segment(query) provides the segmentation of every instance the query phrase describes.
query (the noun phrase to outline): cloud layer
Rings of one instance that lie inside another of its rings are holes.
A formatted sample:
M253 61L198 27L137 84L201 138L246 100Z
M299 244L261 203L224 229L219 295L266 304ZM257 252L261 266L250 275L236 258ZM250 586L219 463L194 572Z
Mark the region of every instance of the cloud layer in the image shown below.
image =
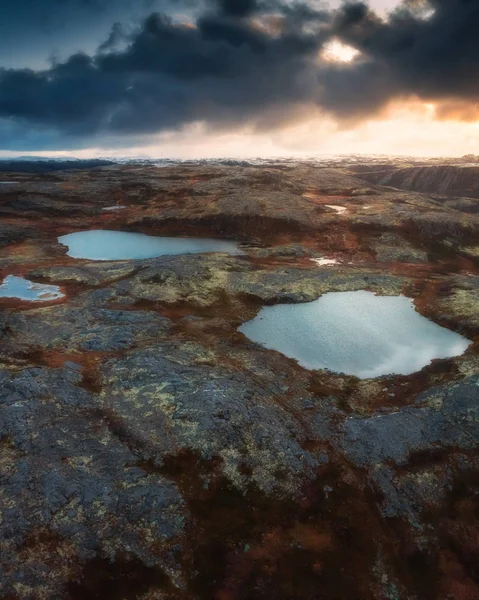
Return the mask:
M127 35L119 24L94 55L76 54L44 71L0 69L0 150L22 145L34 148L82 143L105 136L142 136L202 120L215 127L231 128L246 123L262 128L276 127L314 106L344 122L356 121L377 114L390 100L415 96L428 101L438 101L444 116L470 118L476 114L475 105L479 100L479 0L432 0L426 8L419 0L408 0L386 20L381 19L363 3L348 4L335 11L326 12L313 3L283 3L278 0L209 0L195 21L183 23L159 13L151 14L137 31ZM360 55L349 64L332 63L321 57L321 51L332 38L359 49Z

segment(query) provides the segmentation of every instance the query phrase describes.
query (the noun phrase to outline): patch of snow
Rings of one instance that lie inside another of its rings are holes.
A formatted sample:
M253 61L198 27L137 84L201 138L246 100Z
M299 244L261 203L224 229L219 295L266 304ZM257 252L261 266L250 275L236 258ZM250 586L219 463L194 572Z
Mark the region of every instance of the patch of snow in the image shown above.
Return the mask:
M320 258L313 258L312 261L316 263L320 266L326 266L331 265L338 264L338 260L334 259Z
M337 213L342 214L346 212L347 210L347 208L342 206L336 205L324 205L331 209L336 211Z

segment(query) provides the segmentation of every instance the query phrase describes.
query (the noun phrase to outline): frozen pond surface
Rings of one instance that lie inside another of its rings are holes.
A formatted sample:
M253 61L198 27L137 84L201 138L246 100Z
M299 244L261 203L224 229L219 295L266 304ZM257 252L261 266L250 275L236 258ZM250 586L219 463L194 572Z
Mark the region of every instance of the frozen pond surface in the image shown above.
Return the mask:
M403 296L391 297L375 296L372 292L358 291L354 292L328 293L311 303L272 306L263 308L255 319L244 324L238 329L251 340L296 360L306 369L324 369L364 378L372 378L389 374L410 374L420 370L436 358L446 358L461 355L471 342L457 333L441 327L417 313L411 300Z
M69 247L68 255L75 258L95 260L120 260L153 258L165 255L174 255L213 252L226 252L230 254L242 254L236 242L204 238L185 238L157 237L136 233L102 230L92 230L94 231L77 232L60 237L57 241Z
M47 285L35 283L20 277L11 275L6 277L0 286L0 298L15 298L27 301L36 302L44 302L58 299L64 297L59 287L52 285Z

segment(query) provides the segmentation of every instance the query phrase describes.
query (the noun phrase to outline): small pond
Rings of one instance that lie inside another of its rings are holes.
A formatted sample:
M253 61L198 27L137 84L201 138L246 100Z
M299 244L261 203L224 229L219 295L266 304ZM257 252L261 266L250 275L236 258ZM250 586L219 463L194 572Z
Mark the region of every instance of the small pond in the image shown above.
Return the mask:
M14 298L26 301L35 302L45 302L55 300L64 297L59 287L52 285L46 285L32 282L21 277L9 275L4 280L0 286L0 298Z
M378 296L366 291L329 293L310 303L279 305L263 308L255 319L243 324L239 330L251 340L296 360L306 369L323 369L364 378L371 378L391 374L407 375L419 371L434 359L441 359L461 355L471 342L460 335L436 324L417 313L411 300L403 296L392 297Z
M103 230L90 230L92 231L77 232L62 236L57 240L62 244L68 246L68 255L74 258L97 260L121 260L154 258L165 255L173 255L215 252L225 252L231 254L243 254L236 242L224 240L203 238L159 237L137 233Z

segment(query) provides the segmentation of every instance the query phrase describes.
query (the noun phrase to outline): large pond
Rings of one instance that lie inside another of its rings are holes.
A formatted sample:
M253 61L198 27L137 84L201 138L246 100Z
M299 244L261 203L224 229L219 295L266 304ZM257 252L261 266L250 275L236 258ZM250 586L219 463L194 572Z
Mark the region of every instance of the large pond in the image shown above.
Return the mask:
M0 298L4 298L19 299L24 301L37 302L45 302L55 300L63 297L63 294L58 286L35 283L21 277L10 275L3 280L0 286Z
M214 239L202 238L156 237L138 233L103 230L90 230L92 231L77 232L62 236L57 240L62 244L68 246L68 255L74 258L97 260L120 260L153 258L165 255L175 255L214 252L223 252L231 254L243 254L236 242Z
M372 378L389 374L410 374L420 370L434 359L451 357L461 355L471 342L460 335L436 324L417 313L411 300L403 296L391 297L378 296L366 291L329 293L310 303L279 305L263 308L256 318L242 325L239 330L251 340L296 360L306 369L323 369L364 378Z

